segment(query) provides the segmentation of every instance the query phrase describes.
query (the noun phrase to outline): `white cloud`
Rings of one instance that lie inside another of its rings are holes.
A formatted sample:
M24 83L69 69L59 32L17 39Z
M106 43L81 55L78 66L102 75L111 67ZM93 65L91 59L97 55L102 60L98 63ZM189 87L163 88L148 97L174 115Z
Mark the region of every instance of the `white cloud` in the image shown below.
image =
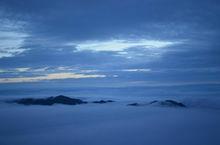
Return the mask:
M4 69L0 69L0 73L18 73L27 72L31 71L31 68L27 67L21 67L17 68L12 68Z
M88 70L83 69L81 70L80 71L80 72L85 73L90 73L99 72L101 70L94 70L96 69Z
M26 67L10 68L4 69L0 69L0 73L6 73L4 72L11 73L21 73L25 72L37 74L38 73L43 73L48 72L46 73L53 72L66 72L83 73L93 73L98 72L101 70L89 69L81 69L76 67L70 66L63 66L55 67L51 67L47 66L49 67L34 67L36 68Z
M60 66L56 68L57 70L62 71L72 71L77 70L73 67L69 66Z
M30 69L34 72L44 72L48 70L50 68L48 67L43 67L41 68Z
M78 43L70 42L72 43L68 43L65 45L71 46L75 46L78 51L90 50L95 51L110 51L123 53L123 51L129 48L139 47L144 48L152 49L157 48L161 48L177 44L181 43L179 42L171 41L153 40L142 39L138 40L129 40L115 39L117 40L99 41L87 41Z
M84 74L68 73L53 73L49 74L41 76L26 77L22 77L6 78L0 78L0 83L14 83L31 82L36 82L48 80L54 80L71 79L75 79L92 78L102 78L106 77L105 75L89 74Z
M27 67L23 67L25 68L15 68L16 71L21 72L26 72L31 69Z
M125 69L121 71L130 72L150 72L152 70L150 69Z
M0 58L7 57L12 57L16 55L20 54L29 49L23 48L26 39L29 35L25 32L24 31L23 23L19 22L15 22L7 19L4 19L0 18Z
M4 69L0 69L0 73L4 73L8 71Z

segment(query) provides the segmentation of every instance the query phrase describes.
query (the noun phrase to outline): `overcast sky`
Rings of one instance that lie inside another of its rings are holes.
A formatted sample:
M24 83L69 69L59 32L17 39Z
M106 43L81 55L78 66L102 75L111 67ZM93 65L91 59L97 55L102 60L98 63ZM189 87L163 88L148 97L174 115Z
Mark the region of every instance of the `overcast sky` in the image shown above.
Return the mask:
M88 85L89 82L93 86L168 86L200 84L220 84L220 17L220 0L0 0L0 83L8 85L12 83L24 83L47 82L78 82L74 86Z

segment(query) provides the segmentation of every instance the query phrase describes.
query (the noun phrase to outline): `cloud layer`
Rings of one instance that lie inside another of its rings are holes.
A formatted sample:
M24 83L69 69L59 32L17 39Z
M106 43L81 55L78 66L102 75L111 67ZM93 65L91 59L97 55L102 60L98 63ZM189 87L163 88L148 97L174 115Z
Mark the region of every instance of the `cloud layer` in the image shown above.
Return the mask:
M12 57L16 55L20 54L28 50L28 49L24 47L26 38L29 36L24 30L23 26L25 25L22 22L11 20L4 18L1 17L2 14L0 14L0 58L7 57Z
M117 40L99 41L89 41L77 43L67 43L68 46L75 46L78 51L88 50L95 51L107 51L120 52L130 48L138 48L152 49L156 49L171 46L180 43L180 42L165 41L155 40L147 40L143 39L139 40L119 40L115 39Z
M10 0L0 0L0 7L0 76L2 84L5 82L7 87L11 87L6 83L25 82L44 82L47 80L56 80L59 82L67 81L74 82L79 77L77 85L86 84L90 83L95 86L131 86L160 84L187 84L187 82L219 82L220 58L220 45L219 41L220 27L220 3L216 0L187 0L183 1L169 0L127 0L123 1L113 0L93 0L92 2L81 0L37 0L24 0L20 1ZM90 80L91 77L98 78Z
M0 78L0 83L17 83L34 82L44 81L55 80L72 79L77 79L94 78L102 78L107 76L103 75L95 75L83 74L67 73L51 73L53 74L49 74L42 76L38 76L26 77L22 77L6 78Z

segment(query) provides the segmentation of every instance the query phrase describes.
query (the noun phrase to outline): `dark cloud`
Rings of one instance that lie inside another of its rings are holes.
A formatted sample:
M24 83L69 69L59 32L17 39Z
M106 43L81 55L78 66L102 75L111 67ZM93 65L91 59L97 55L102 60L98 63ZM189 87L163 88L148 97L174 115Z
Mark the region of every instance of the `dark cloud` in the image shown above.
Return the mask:
M124 0L120 1L112 0L50 0L0 0L1 15L0 20L5 19L26 23L22 27L28 35L23 44L22 48L28 48L28 50L16 56L0 58L0 67L6 69L6 68L27 67L45 67L74 66L83 69L87 69L102 70L102 73L109 75L119 75L113 79L105 78L103 83L110 84L120 84L120 82L128 83L138 81L177 82L220 81L220 79L217 74L220 63L219 37L220 27L220 2L217 0L187 0L183 1L169 0ZM133 56L132 58L128 58L111 51L102 52L88 51L76 51L76 47L64 45L69 42L83 42L89 40L98 40L100 41L112 39L136 39L162 40L183 42L182 44L158 49L162 52L160 56L153 59L151 52L141 47L137 48L129 48L123 52ZM146 69L146 67L153 70L150 72L124 72L118 70L131 69ZM200 71L209 68L218 68L211 72L207 71ZM189 71L180 71L185 69ZM179 71L171 71L171 69L175 70Z
M13 0L5 1L4 0L0 3L9 11L15 13L20 17L23 16L34 25L33 31L35 35L43 37L44 35L52 37L55 36L61 36L60 39L101 39L121 35L125 36L129 34L141 35L147 35L150 37L162 31L168 38L171 35L177 35L171 33L172 29L177 29L174 33L178 33L187 35L187 33L191 33L192 29L201 30L218 29L219 23L218 16L219 18L219 2L214 0L188 0L184 1L166 0L167 1L159 0L135 0L118 1L114 0L108 1L95 0L91 1L85 0L78 0L74 1L68 0L61 1L57 0L53 1L52 0L44 1L43 0L37 1L28 1L30 0L18 1ZM155 35L159 38L163 36ZM180 32L184 30L189 32Z

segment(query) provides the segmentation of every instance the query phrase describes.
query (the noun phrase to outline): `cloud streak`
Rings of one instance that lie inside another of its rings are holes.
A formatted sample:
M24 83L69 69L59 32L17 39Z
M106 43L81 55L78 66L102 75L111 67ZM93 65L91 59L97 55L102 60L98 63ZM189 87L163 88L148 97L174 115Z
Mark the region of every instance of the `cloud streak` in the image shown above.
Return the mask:
M24 48L24 44L27 37L29 37L29 35L28 33L24 31L24 23L11 20L3 18L2 19L0 15L0 58L7 57L12 57L16 55L20 54L28 50L27 48Z
M153 70L149 69L125 69L121 71L128 72L151 72Z
M53 0L42 1L26 0L21 1L0 0L0 77L2 82L34 82L57 79L60 80L67 78L66 83L70 77L70 82L74 82L77 74L83 74L88 76L92 75L103 74L107 76L105 79L80 79L75 85L80 85L84 83L89 83L93 86L115 86L123 84L123 81L126 86L129 82L147 81L164 82L196 82L219 81L219 64L220 60L219 41L219 26L220 22L218 18L220 13L219 2L192 0L181 1L167 0L165 3L164 0L149 1L145 0L139 0L115 1L117 0L105 1L95 0L91 2L63 0L65 1ZM46 74L59 74L58 76L50 76ZM67 75L66 73L73 73L73 75ZM10 88L12 85L5 84ZM66 75L59 75L64 72ZM133 83L137 86L141 84ZM1 14L2 11L6 12Z
M47 81L51 80L55 80L72 79L78 79L95 78L102 78L106 77L105 75L91 74L84 74L68 73L53 73L49 74L42 76L25 77L21 77L7 78L0 78L0 83L17 83L32 82Z
M140 47L143 48L153 49L166 47L171 46L177 44L181 43L180 42L172 41L152 40L143 39L139 40L134 40L116 39L112 39L114 40L100 41L88 41L77 43L73 43L73 42L65 44L68 46L75 46L78 51L90 50L95 51L107 51L120 52L130 48Z

